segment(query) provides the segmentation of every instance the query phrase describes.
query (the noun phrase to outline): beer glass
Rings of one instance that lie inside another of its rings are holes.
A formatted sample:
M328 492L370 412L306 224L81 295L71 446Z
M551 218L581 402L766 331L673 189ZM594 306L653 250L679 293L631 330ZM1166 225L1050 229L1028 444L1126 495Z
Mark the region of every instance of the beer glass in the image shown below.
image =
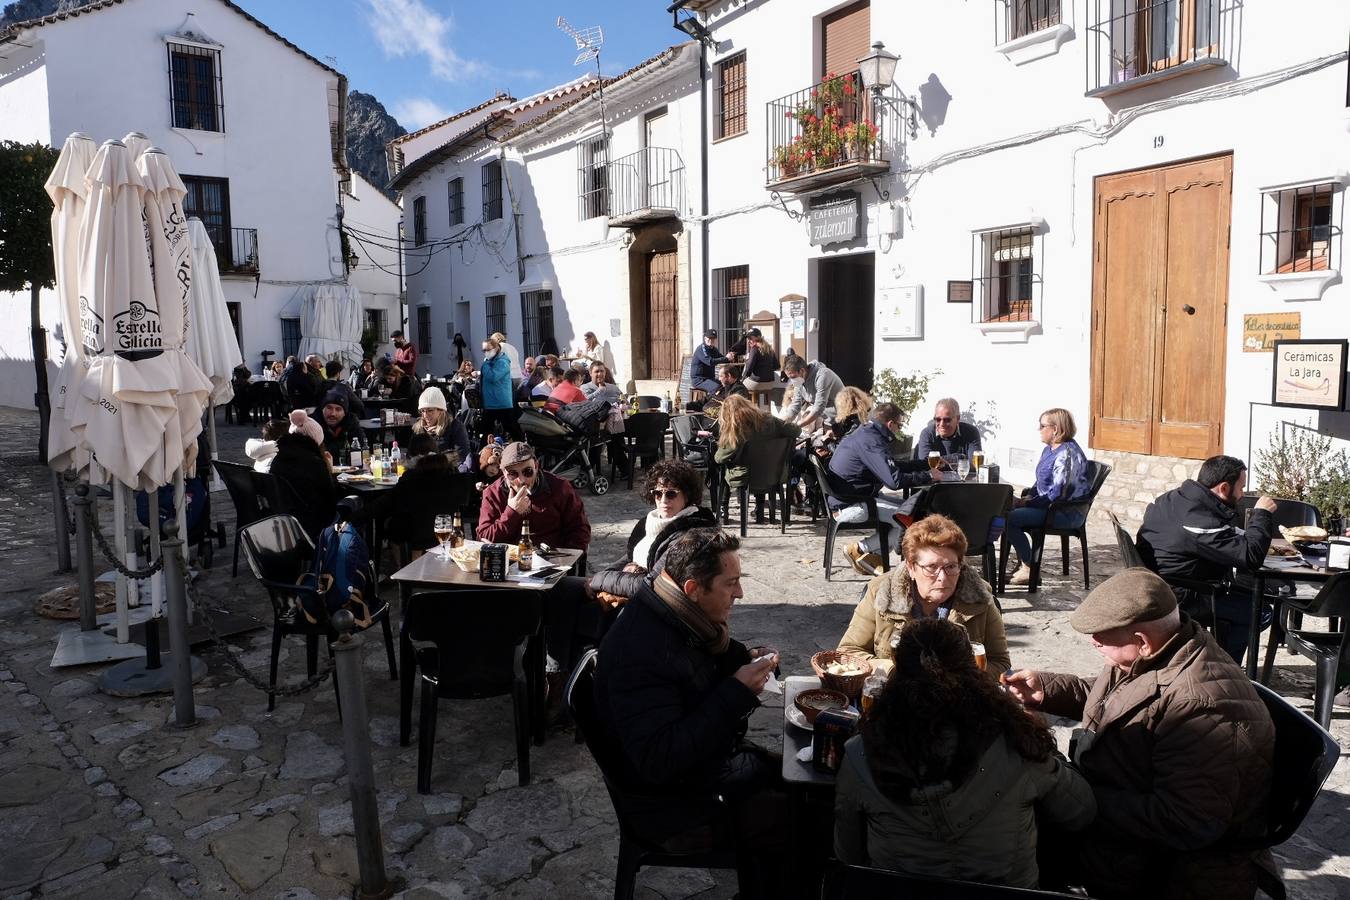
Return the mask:
M936 451L930 451L928 454L927 461L930 471L936 471L940 467L942 459L940 452Z
M956 466L957 472L960 480L965 481L970 474L971 464L970 460L965 455L958 455Z
M983 673L987 668L987 659L985 646L981 643L972 641L971 645L976 664L979 670Z
M886 676L879 674L874 674L865 678L861 693L860 710L863 716L868 716L876 700L886 685Z
M437 515L434 520L434 533L439 545L439 554L442 559L449 559L447 543L450 539L453 529L453 515Z
M976 450L971 455L971 468L977 472L982 468L983 468L985 459L983 451Z

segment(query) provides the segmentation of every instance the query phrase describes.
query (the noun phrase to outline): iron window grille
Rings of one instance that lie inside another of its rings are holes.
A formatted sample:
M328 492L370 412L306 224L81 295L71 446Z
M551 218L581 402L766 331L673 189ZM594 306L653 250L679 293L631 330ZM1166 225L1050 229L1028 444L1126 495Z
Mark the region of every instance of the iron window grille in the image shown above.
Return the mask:
M891 160L904 158L903 132L906 125L894 85L882 92L888 100L876 102L870 90L863 88L859 72L831 76L766 104L766 177L768 185L810 176L816 186L889 170Z
M448 208L448 224L453 227L464 223L464 204L463 177L457 177L450 180L447 186Z
M1233 3L1224 5L1221 0L1087 0L1087 94L1097 96L1108 95L1136 82L1155 81L1195 67L1227 65L1223 55L1227 48L1235 45Z
M301 327L301 320L297 317L283 317L280 319L282 340L281 339L283 360L297 355L302 336Z
M717 63L717 88L715 96L716 108L714 123L714 139L721 139L744 134L748 130L746 58L745 52L741 52Z
M423 305L418 307L416 311L418 354L428 354L432 353L431 332L431 307Z
M1042 282L1039 263L1043 254L1043 239L1035 226L1029 224L974 233L974 272L972 279L979 285L980 295L977 312L980 322L1033 322L1040 306Z
M609 214L610 207L608 157L608 136L604 134L578 142L578 214L581 221Z
M413 232L414 246L421 246L425 244L427 239L426 226L426 199L424 195L413 199Z
M1264 191L1262 195L1260 269L1261 274L1300 273L1341 269L1341 222L1343 218L1343 203L1336 203L1341 187L1336 181Z
M999 0L995 5L995 44L1000 45L1035 33L1057 25L1062 21L1061 0Z
M502 161L494 160L482 166L482 221L490 221L502 218L503 214L502 199L503 195L502 172Z
M231 227L229 181L222 178L181 175L186 192L183 203L183 214L189 218L195 217L201 220L213 245L221 272L234 274L258 274L258 246L256 229L235 228Z
M725 351L740 341L748 317L749 301L749 265L739 265L713 270L713 327L719 331L719 346Z
M503 294L495 294L485 297L485 316L486 328L485 335L490 336L495 333L506 333L507 322L505 301L507 297Z
M224 123L220 61L220 50L192 45L169 42L167 46L170 84L171 120L175 128L220 132L224 130Z
M545 342L554 341L553 300L552 290L524 291L521 296L523 352L527 355L539 355Z
M383 309L365 309L365 330L372 333L378 342L385 343L389 340L387 318L387 311Z

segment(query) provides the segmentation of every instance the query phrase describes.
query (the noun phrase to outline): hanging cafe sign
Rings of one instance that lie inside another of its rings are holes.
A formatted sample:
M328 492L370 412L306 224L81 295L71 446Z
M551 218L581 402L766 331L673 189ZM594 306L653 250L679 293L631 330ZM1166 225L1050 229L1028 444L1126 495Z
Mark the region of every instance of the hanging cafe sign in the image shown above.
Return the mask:
M816 246L852 241L858 236L860 229L861 202L859 194L854 193L832 195L813 202L808 210L809 243Z

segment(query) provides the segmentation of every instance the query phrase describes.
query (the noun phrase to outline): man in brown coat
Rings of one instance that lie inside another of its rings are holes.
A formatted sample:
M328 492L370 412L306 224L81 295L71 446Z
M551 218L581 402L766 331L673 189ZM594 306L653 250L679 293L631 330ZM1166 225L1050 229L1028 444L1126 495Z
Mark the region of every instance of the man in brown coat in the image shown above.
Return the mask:
M1029 708L1083 721L1071 745L1071 756L1093 788L1099 812L1095 823L1079 837L1056 836L1054 850L1068 862L1064 874L1100 898L1252 898L1256 890L1253 854L1223 851L1224 844L1260 832L1271 783L1275 726L1244 673L1202 628L1179 611L1172 590L1156 575L1138 567L1116 574L1090 593L1069 621L1076 631L1088 635L1108 664L1093 682L1067 675L1021 671L1006 678L1009 690Z

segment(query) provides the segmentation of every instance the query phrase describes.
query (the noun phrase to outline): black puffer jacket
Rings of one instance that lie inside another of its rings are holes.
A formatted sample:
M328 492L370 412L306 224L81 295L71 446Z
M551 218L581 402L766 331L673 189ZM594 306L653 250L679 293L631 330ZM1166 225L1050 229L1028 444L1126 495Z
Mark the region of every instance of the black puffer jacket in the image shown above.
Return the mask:
M646 535L647 516L639 518L627 542L627 553L624 559L619 560L592 576L591 587L595 590L623 597L633 597L641 587L662 570L666 552L675 538L686 531L697 528L716 528L719 524L714 514L706 508L698 507L692 512L674 519L664 528L653 542L646 559L636 561L633 557L636 546ZM636 562L647 570L641 573L631 573L622 571L629 562Z
M277 451L272 462L270 474L277 482L284 511L299 520L306 533L316 541L324 528L333 523L338 495L334 480L320 449L308 436L288 432L277 439Z

